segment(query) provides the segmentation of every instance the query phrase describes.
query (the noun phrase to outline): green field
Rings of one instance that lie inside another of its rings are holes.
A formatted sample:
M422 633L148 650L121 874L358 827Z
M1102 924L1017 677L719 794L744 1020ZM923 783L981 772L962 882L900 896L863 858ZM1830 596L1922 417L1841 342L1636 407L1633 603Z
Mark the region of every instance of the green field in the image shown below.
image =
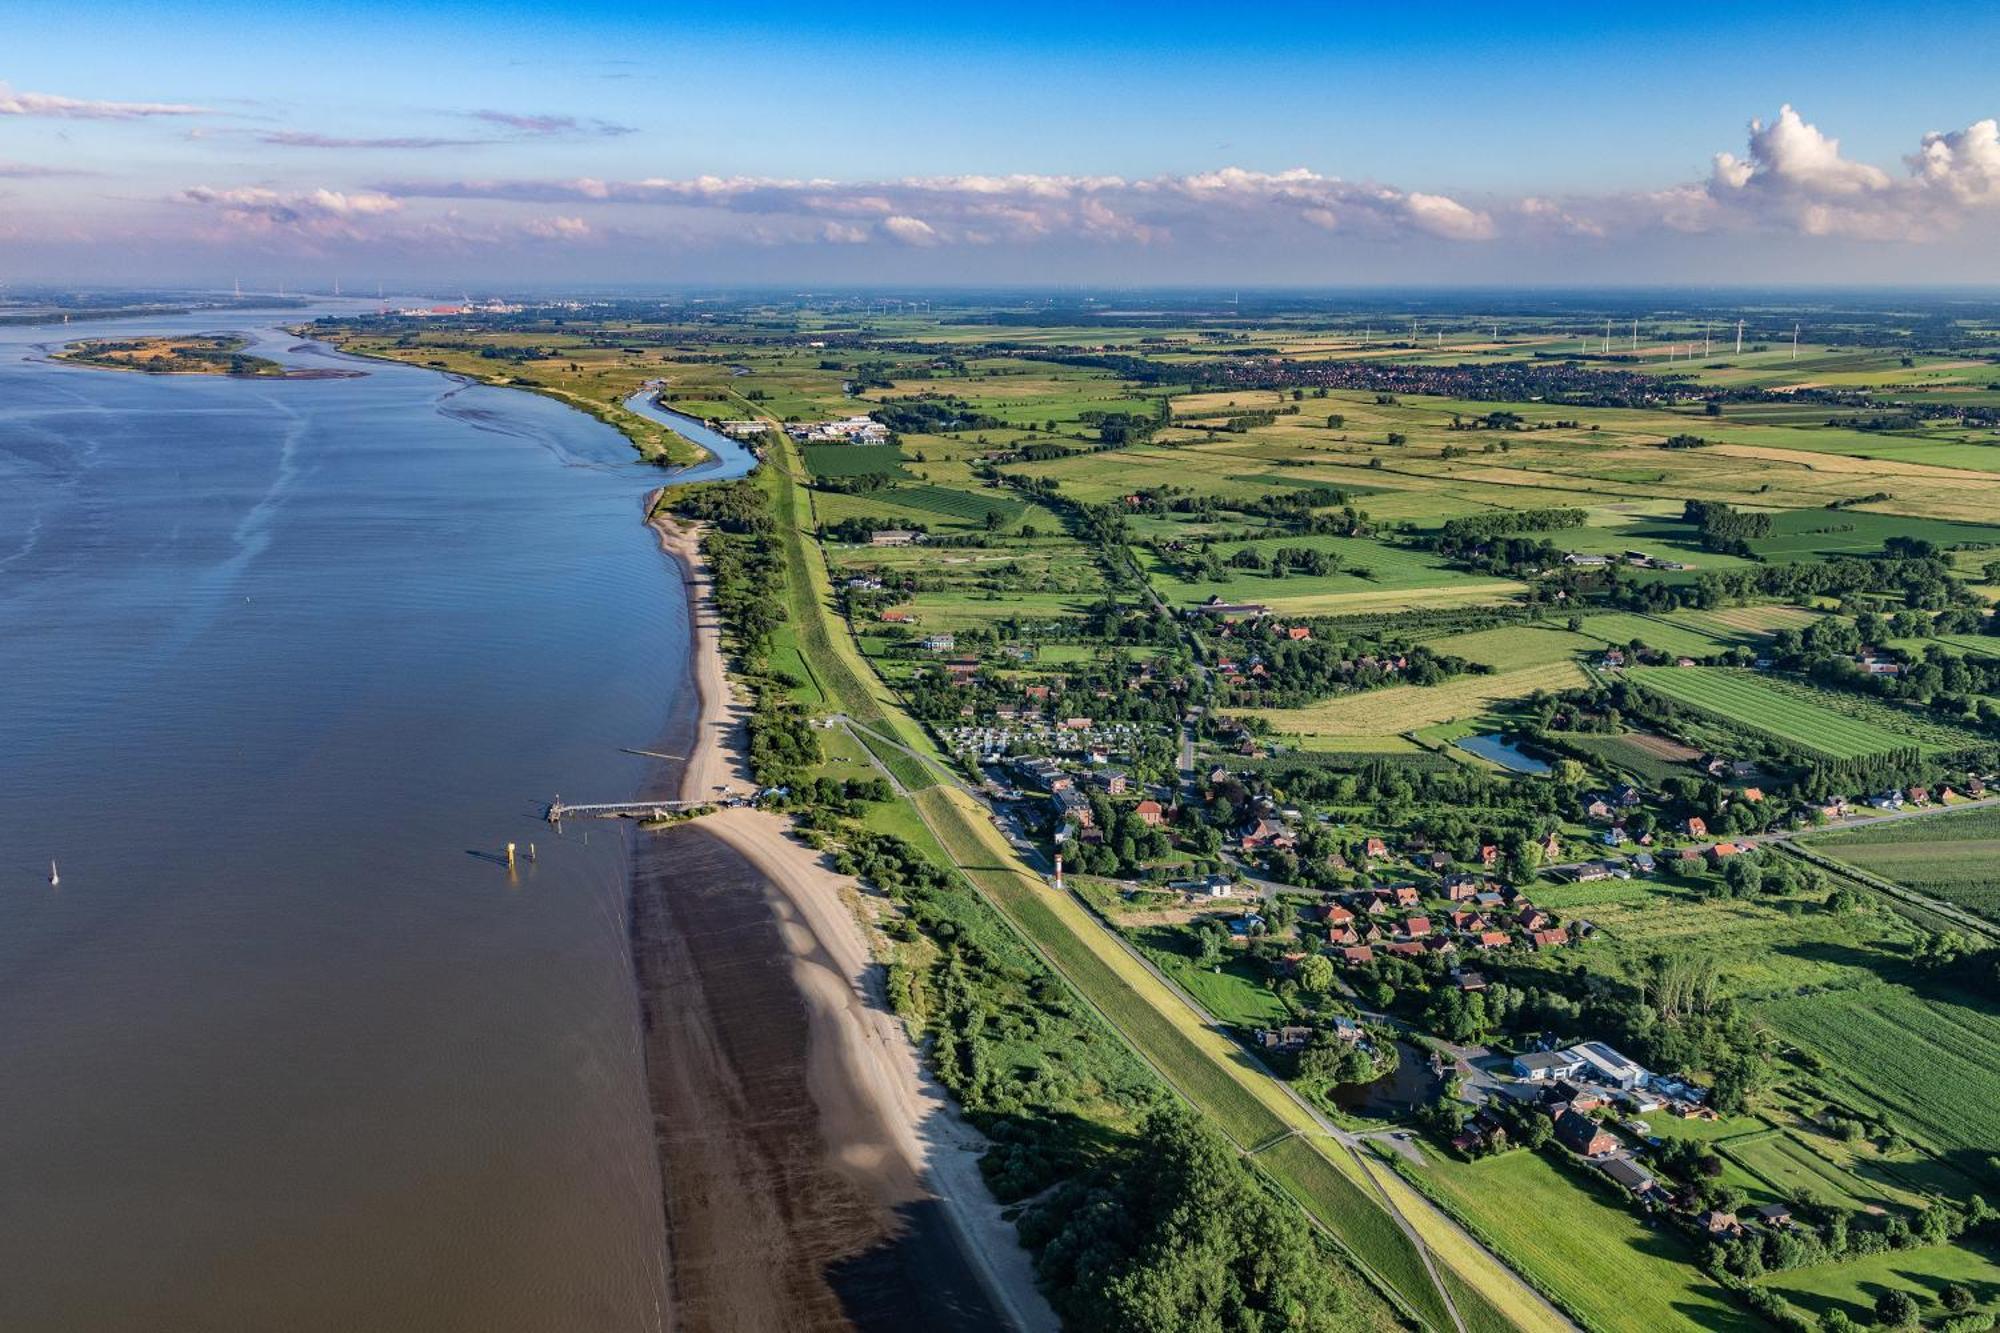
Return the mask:
M1752 1333L1763 1326L1694 1268L1693 1247L1669 1227L1646 1228L1610 1184L1580 1180L1537 1153L1522 1149L1468 1164L1427 1150L1428 1169L1404 1168L1403 1175L1436 1198L1591 1329L1724 1330Z
M881 474L901 477L909 475L902 465L902 451L896 445L865 445L809 444L800 448L808 469L814 478L831 478Z
M1895 822L1819 835L1809 840L1812 850L1958 905L2000 922L2000 808L1982 808L1948 816Z
M1230 571L1229 578L1187 582L1150 551L1141 556L1151 582L1164 598L1186 606L1219 597L1224 603L1255 602L1306 613L1332 612L1340 608L1344 599L1363 600L1369 595L1424 590L1426 604L1474 603L1516 590L1517 584L1452 570L1439 555L1370 538L1321 535L1264 539L1216 546L1216 553L1225 561L1238 550L1253 549L1265 557L1280 547L1317 549L1340 560L1339 570L1319 577L1297 573L1275 578L1262 571Z
M1885 1289L1902 1289L1917 1297L1927 1319L1937 1316L1937 1296L1948 1283L1962 1284L1974 1292L1978 1310L1989 1313L2000 1311L2000 1254L1990 1245L1974 1243L1895 1251L1837 1263L1791 1270L1763 1278L1759 1284L1783 1294L1789 1301L1816 1316L1838 1308L1864 1328L1872 1322L1875 1301Z
M1199 967L1178 945L1185 936L1177 930L1141 931L1137 941L1148 958L1208 1012L1227 1025L1245 1029L1288 1022L1288 1011L1264 980L1261 968L1242 960L1231 960L1211 969Z
M1693 776L1695 770L1687 759L1674 757L1670 751L1676 744L1639 733L1612 734L1565 734L1564 743L1589 755L1600 764L1629 775L1639 784L1655 788L1669 778Z
M1837 759L1864 757L1913 746L1926 753L1948 752L1978 742L1977 736L1861 697L1823 690L1801 682L1734 668L1639 667L1625 673L1634 683L1715 718L1769 735L1805 751Z
M1950 1160L1973 1165L2000 1144L2000 1099L1995 1096L1995 1070L2000 1068L2000 1014L1967 996L1923 997L1906 987L1876 980L1837 990L1767 1000L1758 1011L1788 1039L1819 1054L1828 1065L1827 1081Z
M1730 645L1729 639L1713 634L1693 625L1666 617L1624 612L1608 612L1588 615L1583 618L1583 632L1609 646L1623 647L1636 640L1648 647L1672 654L1704 658L1724 652Z
M1866 1205L1851 1189L1859 1183L1781 1129L1775 1129L1718 1142L1718 1152L1753 1175L1763 1188L1753 1188L1753 1203L1791 1200L1805 1191L1825 1205L1858 1210Z

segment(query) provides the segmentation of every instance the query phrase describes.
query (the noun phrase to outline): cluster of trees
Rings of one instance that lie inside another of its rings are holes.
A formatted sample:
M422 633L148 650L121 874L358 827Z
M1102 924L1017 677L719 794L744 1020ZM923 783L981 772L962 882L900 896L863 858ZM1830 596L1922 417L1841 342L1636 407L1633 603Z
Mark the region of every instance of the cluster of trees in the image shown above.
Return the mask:
M1441 526L1435 539L1437 550L1457 551L1494 537L1514 533L1555 531L1580 527L1588 520L1587 510L1570 507L1550 507L1511 511L1495 511L1447 519Z
M1220 703L1249 707L1295 707L1336 695L1400 684L1429 685L1466 673L1484 673L1491 668L1419 645L1397 647L1312 639L1294 642L1287 639L1271 639L1243 648L1260 656L1263 676L1246 675L1243 684L1224 683L1218 689Z
M1754 568L1702 571L1692 583L1678 583L1630 578L1621 565L1602 571L1605 599L1627 609L1656 613L1681 608L1707 609L1763 601L1806 602L1822 596L1847 602L1863 594L1886 593L1901 600L1906 607L1937 610L1968 603L1969 594L1944 561L1933 557L1901 558L1886 556L1870 559L1844 557L1766 564Z
M841 828L830 858L836 872L857 877L888 896L902 911L884 927L896 939L929 941L929 951L900 951L890 967L887 991L897 1010L919 1026L932 1041L931 1061L938 1078L993 1144L980 1164L998 1199L1024 1199L1077 1175L1102 1156L1101 1127L1076 1115L1080 1082L1018 1057L1024 1043L1046 1052L1052 1061L1090 1051L1088 1076L1100 1094L1136 1118L1161 1099L1161 1092L1139 1064L956 876L929 861L911 843L850 825Z
M1696 525L1705 550L1752 559L1758 558L1748 543L1768 536L1773 528L1769 512L1743 512L1723 502L1690 499L1684 502L1683 521Z
M1987 1230L1999 1216L1976 1194L1964 1206L1940 1198L1911 1218L1896 1212L1874 1216L1818 1206L1805 1199L1790 1225L1711 1244L1705 1256L1705 1266L1713 1273L1749 1280L1769 1273L1951 1242L1967 1234ZM1687 1176L1703 1207L1734 1213L1747 1201L1741 1189L1716 1182L1722 1164L1713 1154L1684 1141L1671 1145L1686 1152L1662 1153L1661 1164L1692 1169Z
M972 429L1004 428L1009 424L1003 419L979 412L963 399L940 395L926 395L892 400L874 409L869 416L896 434L947 434Z
M1348 1290L1336 1279L1337 1265L1298 1211L1253 1174L1234 1149L1191 1113L1178 1109L1155 1112L1114 1160L1063 1186L1020 1223L1024 1239L1040 1252L1037 1269L1066 1325L1115 1333L1144 1333L1167 1328L1197 1328L1216 1333L1335 1333L1353 1326L1357 1316Z

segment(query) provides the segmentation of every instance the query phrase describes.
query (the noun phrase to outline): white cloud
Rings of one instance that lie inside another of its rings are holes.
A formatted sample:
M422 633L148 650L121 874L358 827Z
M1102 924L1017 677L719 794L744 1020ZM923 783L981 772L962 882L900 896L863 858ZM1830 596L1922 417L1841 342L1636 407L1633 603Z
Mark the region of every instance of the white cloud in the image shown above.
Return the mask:
M205 114L205 109L191 105L80 99L60 95L13 90L9 85L0 82L0 116L122 120L167 116L187 116Z
M882 231L896 241L906 245L924 247L938 244L941 238L935 229L928 223L918 218L906 215L895 215L884 219L881 224Z
M549 217L531 219L521 225L526 234L539 239L558 240L582 240L592 235L592 227L581 217L558 215Z
M2000 122L1988 117L1960 131L1927 133L1918 152L1906 160L1913 175L1925 188L1941 192L1962 205L1989 205L2000 201Z
M1959 229L1973 211L2000 202L2000 130L1990 118L1958 131L1925 133L1918 152L1906 158L1907 174L1900 176L1842 155L1840 144L1787 104L1771 124L1751 121L1745 157L1718 152L1705 190L1715 207L1704 216L1683 210L1680 218L1694 229L1737 224L1792 230L1806 235L1909 242L1932 240Z

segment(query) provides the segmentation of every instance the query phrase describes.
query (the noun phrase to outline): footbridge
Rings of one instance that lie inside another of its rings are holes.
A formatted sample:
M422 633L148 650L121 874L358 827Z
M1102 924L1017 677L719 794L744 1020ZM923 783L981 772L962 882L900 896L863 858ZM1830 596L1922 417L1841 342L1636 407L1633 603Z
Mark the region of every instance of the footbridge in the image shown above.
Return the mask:
M566 803L559 796L547 806L545 817L552 824L573 818L617 818L662 819L670 815L716 803L712 801L659 800L598 803Z

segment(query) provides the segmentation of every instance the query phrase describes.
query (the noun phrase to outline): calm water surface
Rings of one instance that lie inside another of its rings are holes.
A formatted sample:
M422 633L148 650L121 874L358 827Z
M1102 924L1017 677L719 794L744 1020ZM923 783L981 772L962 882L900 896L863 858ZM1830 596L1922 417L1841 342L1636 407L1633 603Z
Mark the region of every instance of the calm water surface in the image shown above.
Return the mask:
M47 364L36 345L118 329L251 329L253 317L211 316L0 332L0 1182L0 1328L68 1329L649 1329L666 1323L662 1225L625 933L626 847L611 824L555 834L536 817L547 798L620 799L646 780L645 762L618 749L655 745L685 672L685 606L638 510L659 480L610 429L542 398L371 363L364 378L274 382L152 377ZM348 364L270 331L255 351L299 366ZM492 857L507 841L538 844L539 860L511 874Z

